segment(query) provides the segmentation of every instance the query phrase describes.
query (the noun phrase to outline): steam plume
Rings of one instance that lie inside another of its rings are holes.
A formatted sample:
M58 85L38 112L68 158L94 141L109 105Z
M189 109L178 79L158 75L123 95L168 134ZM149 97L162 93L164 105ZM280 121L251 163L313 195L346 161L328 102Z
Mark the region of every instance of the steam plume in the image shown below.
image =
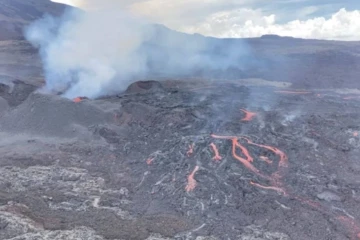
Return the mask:
M78 10L71 9L59 19L47 16L31 24L25 32L26 38L35 46L39 48L43 60L46 83L45 90L57 93L62 93L66 97L71 98L82 96L93 98L122 91L133 81L161 73L167 77L184 76L192 76L196 73L201 75L212 70L226 71L230 68L241 69L248 66L243 65L245 59L250 63L248 48L240 41L222 41L197 35L189 35L169 30L163 26L151 24L144 20L127 12L107 7L103 9L85 12Z

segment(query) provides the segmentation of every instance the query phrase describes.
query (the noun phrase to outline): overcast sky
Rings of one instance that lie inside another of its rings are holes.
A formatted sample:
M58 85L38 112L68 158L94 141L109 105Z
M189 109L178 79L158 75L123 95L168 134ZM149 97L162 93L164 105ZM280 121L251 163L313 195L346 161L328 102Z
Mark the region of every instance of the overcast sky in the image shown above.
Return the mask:
M125 9L156 22L161 23L173 29L190 33L198 33L210 36L221 37L255 37L267 34L277 34L283 36L289 36L307 38L342 40L360 40L360 0L309 0L53 0L77 6L89 10L103 8L117 8Z

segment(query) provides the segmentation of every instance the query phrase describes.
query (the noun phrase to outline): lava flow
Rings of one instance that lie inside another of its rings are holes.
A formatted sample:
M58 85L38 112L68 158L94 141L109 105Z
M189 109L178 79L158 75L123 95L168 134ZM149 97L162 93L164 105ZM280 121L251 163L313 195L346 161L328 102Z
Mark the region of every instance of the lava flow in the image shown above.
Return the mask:
M238 137L230 136L221 136L212 134L211 137L219 139L224 139L231 140L232 142L232 154L235 159L239 161L248 169L257 175L265 179L269 179L270 178L264 175L252 164L253 160L248 151L245 147L238 142ZM241 151L243 155L245 155L246 158L244 158L240 156L236 153L237 148L239 148Z
M283 183L281 182L281 178L282 178L286 168L288 167L288 160L286 154L274 147L254 143L249 139L244 137L228 136L221 136L212 134L212 138L232 140L232 153L233 157L239 161L248 169L254 173L262 178L271 182L272 186L267 186L267 187L251 182L252 185L266 189L274 190L284 195L287 195L285 190L282 187ZM270 176L264 174L251 163L254 161L246 147L239 143L239 139L245 139L248 144L260 147L271 151L279 157L279 166L277 171ZM237 149L240 149L242 153L246 158L241 157L237 153Z
M85 97L76 97L78 98L74 98L73 101L73 102L78 103L84 100L84 99L88 99Z
M187 156L189 157L193 154L195 145L194 143L189 145L189 150L187 152Z
M153 162L155 158L148 158L146 161L147 165L151 165Z
M213 143L211 143L210 146L214 152L215 156L214 155L213 160L218 161L220 161L222 158L220 155L218 150L215 144Z
M199 169L199 166L196 166L192 172L190 174L187 179L187 184L185 188L186 191L189 192L194 190L197 184L197 182L194 178L194 176Z
M267 164L271 164L274 162L268 158L269 157L263 156L258 157L261 158L259 159L267 163Z
M286 196L287 194L282 188L270 186L264 186L260 184L256 183L252 181L250 181L250 184L259 188L265 189L268 190L273 190L278 192L278 193L283 195Z
M256 115L256 113L252 112L250 112L244 109L241 109L239 110L245 113L245 117L242 119L240 120L243 121L251 121Z

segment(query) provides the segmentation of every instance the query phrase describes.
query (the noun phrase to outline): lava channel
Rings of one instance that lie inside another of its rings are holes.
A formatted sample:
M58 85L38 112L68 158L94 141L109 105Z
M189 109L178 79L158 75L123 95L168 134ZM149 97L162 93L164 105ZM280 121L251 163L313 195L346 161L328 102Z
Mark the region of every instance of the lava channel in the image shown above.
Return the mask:
M147 165L151 165L153 162L155 158L148 158L146 161Z
M248 111L244 109L241 109L239 110L245 113L245 117L242 119L240 120L243 121L251 121L257 114L253 112Z
M285 170L288 166L288 159L285 153L275 147L253 143L252 141L247 138L243 137L229 136L221 136L212 134L212 138L232 140L232 153L233 157L239 161L248 169L260 177L271 182L272 186L266 187L256 183L252 183L252 185L266 189L274 190L285 195L287 195L285 190L282 188L283 184L281 180L285 172ZM279 163L277 171L270 176L264 174L251 163L254 161L246 147L239 143L239 138L245 139L248 144L260 147L271 151L276 154L279 158ZM236 152L237 149L240 149L242 153L246 158L239 156Z
M213 143L211 143L210 146L212 149L215 155L213 158L213 160L218 161L220 161L222 158L220 155L216 145Z
M261 156L259 157L260 159L261 160L268 164L272 164L274 162L267 157L265 156Z
M269 186L264 186L260 184L256 183L252 181L250 181L250 184L259 188L265 189L268 190L273 190L285 196L287 196L287 194L283 189L279 187Z
M189 192L193 191L196 187L197 186L197 182L194 178L194 176L199 169L199 166L196 166L192 172L191 172L187 178L187 184L185 188L186 191Z
M218 139L222 139L231 140L232 142L232 156L237 160L240 162L248 169L252 172L261 177L269 180L269 177L268 177L264 175L252 164L253 160L253 159L250 155L249 151L242 145L238 142L238 137L230 136L221 136L212 134L211 136L214 138ZM240 149L245 158L244 158L237 154L237 149Z

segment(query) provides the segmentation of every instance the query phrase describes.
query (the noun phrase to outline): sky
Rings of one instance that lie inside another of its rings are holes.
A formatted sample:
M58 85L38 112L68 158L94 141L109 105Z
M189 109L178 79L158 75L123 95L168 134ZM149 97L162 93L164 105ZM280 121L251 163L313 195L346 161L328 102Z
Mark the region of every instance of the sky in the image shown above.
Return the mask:
M204 35L223 38L258 37L267 34L276 34L282 36L288 36L304 38L336 40L360 40L360 0L251 0L52 0L79 7L88 11L112 9L118 8L124 10L129 11L138 16L157 23L163 24L172 29L189 33L199 33Z

